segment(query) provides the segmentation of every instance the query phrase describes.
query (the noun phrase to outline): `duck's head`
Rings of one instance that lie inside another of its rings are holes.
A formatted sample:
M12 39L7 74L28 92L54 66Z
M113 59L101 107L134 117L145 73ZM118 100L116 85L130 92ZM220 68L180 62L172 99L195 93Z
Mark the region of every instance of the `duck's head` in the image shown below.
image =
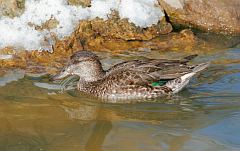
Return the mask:
M80 77L80 79L85 81L90 82L95 81L102 78L105 74L104 69L103 71L102 66L97 55L89 51L79 51L75 53L70 57L70 60L67 66L58 74L53 77L52 80L57 80L62 79L70 75L76 75Z

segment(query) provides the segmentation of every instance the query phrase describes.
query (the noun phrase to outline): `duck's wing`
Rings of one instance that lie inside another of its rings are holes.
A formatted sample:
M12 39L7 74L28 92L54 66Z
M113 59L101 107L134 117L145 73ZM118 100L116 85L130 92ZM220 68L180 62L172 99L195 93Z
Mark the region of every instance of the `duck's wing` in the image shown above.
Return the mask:
M192 72L195 66L191 66L187 65L187 63L192 57L189 56L181 60L173 60L159 59L137 60L126 62L113 66L108 72L108 74L106 78L110 81L114 81L118 83L119 86L119 84L126 85L148 85L154 82L161 80L169 80L174 79L180 77L185 74Z
M149 70L154 68L158 69L156 68L172 65L178 65L185 64L197 56L196 53L195 55L191 55L184 58L180 60L176 60L160 59L154 59L136 60L127 61L120 63L119 63L113 66L109 69L107 71L108 75L109 74L116 71L124 69L129 69L133 70L136 69L138 70L142 68L146 70Z
M110 68L106 71L108 73L106 74L111 74L111 73L125 69L133 68L134 67L147 63L149 59L145 60L134 60L122 62L115 65Z

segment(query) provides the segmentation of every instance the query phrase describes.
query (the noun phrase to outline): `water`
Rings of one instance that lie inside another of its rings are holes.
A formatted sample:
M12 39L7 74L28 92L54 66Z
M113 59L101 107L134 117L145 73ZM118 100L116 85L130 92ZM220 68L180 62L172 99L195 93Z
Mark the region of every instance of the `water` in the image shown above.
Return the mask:
M207 151L211 150L224 151L236 151L240 150L240 48L233 48L228 50L214 51L211 53L201 52L199 57L193 61L196 63L206 61L211 61L212 63L209 69L196 76L185 90L173 98L160 99L152 102L148 102L121 104L101 103L87 96L71 91L61 93L57 90L53 90L37 87L35 83L48 83L48 77L32 77L27 75L23 78L24 72L17 70L12 71L6 75L1 75L0 81L0 151L99 151L189 151ZM98 53L103 60L105 67L123 60L146 57L157 58L162 57L175 58L186 56L186 53L178 52L140 51L142 52L123 53L115 56L108 53Z

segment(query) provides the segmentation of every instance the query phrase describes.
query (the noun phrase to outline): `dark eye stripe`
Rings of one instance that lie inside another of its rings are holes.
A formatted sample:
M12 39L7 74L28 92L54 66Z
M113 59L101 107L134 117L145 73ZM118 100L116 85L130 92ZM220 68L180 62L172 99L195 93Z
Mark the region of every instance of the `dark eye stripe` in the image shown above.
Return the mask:
M81 62L90 61L95 61L95 59L93 58L83 58L80 60L72 60L71 63L73 64L77 64Z

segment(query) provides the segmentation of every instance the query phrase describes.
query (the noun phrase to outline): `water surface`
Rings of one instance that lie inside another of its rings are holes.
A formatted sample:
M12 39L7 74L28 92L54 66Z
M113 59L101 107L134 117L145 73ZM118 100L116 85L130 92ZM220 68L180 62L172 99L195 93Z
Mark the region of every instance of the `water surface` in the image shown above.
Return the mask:
M35 83L48 83L48 76L36 77L29 75L24 75L24 71L18 70L14 70L0 77L0 150L5 151L103 151L193 151L207 151L211 150L224 151L236 151L240 150L240 48L231 48L231 49L221 50L210 53L202 52L192 63L197 63L207 61L212 61L211 66L206 70L194 78L186 89L173 98L159 99L152 102L129 103L121 104L101 103L90 97L79 94L74 91L69 91L62 93L57 90L53 90L37 87ZM179 58L189 54L182 52L164 52L156 51L142 50L137 52L127 52L116 55L108 53L99 53L106 68L115 63L130 59L135 59L144 57L157 58Z

